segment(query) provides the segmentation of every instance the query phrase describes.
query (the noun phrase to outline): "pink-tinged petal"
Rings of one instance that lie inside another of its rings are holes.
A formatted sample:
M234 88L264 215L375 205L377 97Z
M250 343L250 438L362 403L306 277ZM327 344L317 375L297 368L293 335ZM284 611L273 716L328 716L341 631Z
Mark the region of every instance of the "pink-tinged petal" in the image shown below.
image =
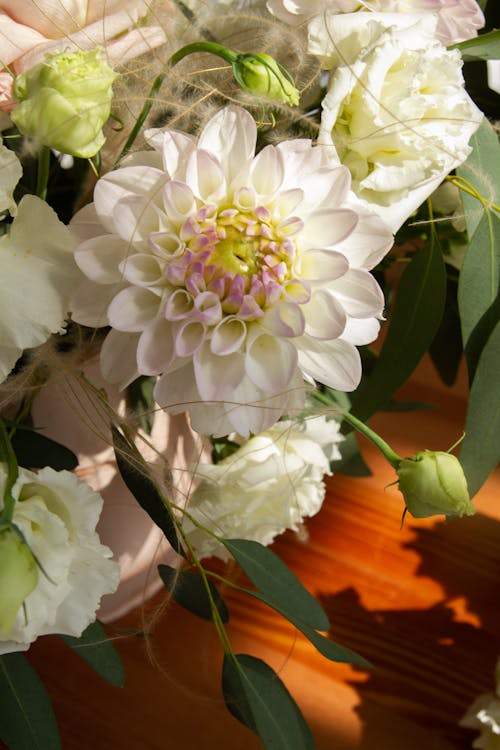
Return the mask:
M114 66L124 63L148 52L162 45L167 41L165 33L162 27L158 26L152 26L135 29L132 29L126 34L113 39L106 44L106 53L109 63Z
M329 288L342 305L348 315L357 318L364 318L382 315L385 303L383 294L377 282L369 272L362 269L353 269L340 279L333 281Z
M380 322L375 318L362 319L348 318L343 332L341 338L356 346L360 346L368 344L374 341L378 336L380 328Z
M168 299L165 310L165 318L170 321L177 321L182 320L191 315L194 305L194 300L192 295L184 289L178 289Z
M183 182L172 180L165 185L163 192L164 208L170 220L175 224L182 223L187 217L195 212L197 207L195 197L190 187Z
M170 367L175 356L174 343L171 324L162 317L158 317L147 326L141 334L137 346L137 366L140 373L144 375L157 375L167 371Z
M347 256L351 268L362 268L371 269L387 254L393 245L394 239L389 226L376 214L361 210L359 216L359 221L354 231L344 241L337 245L335 249ZM356 209L356 203L349 202Z
M209 343L205 342L196 353L193 359L196 382L200 396L203 401L232 401L234 390L239 384L244 376L245 372L244 356L238 352L220 357L211 352Z
M255 335L248 343L245 361L245 369L246 373L253 383L264 391L274 393L286 390L293 376L297 366L297 351L293 344L265 333Z
M222 314L222 309L220 299L214 292L207 291L201 293L196 296L194 304L194 316L199 321L207 325L215 325L221 320Z
M319 382L341 391L350 392L356 389L360 382L362 369L359 353L353 345L341 339L326 341L320 341L305 335L297 344L299 361L299 365L305 374Z
M195 138L180 131L173 130L149 129L144 133L146 142L151 145L154 149L162 154L163 162L163 168L167 174L172 179L182 179L184 175L186 161L196 144Z
M226 192L226 187L225 180L221 165L217 158L210 153L198 147L191 155L188 161L186 169L186 181L192 188L197 197L206 202L219 200L225 196Z
M177 356L183 358L191 357L199 348L205 339L206 333L206 327L202 322L191 320L184 323L180 326L174 334L175 346L175 351Z
M0 12L0 37L2 50L1 57L1 62L2 66L6 66L21 57L24 53L37 46L46 42L46 38L43 34L31 27L22 23L18 23L5 12Z
M120 263L120 269L124 279L137 286L142 286L147 287L161 284L164 278L162 265L156 257L142 253L133 255L127 258Z
M294 236L301 232L303 228L304 224L303 220L296 216L290 216L285 219L278 224L277 229L279 236L285 237L289 237Z
M148 242L149 246L155 254L161 258L169 260L181 256L184 252L185 246L176 235L166 232L154 232L149 235Z
M132 335L111 329L101 347L100 360L101 371L104 378L111 383L117 383L120 388L124 388L137 378L139 374L136 361L136 354L138 338L136 335Z
M310 286L307 282L301 281L295 279L289 282L286 282L283 286L283 294L285 298L298 304L303 304L309 300L311 295Z
M239 107L229 106L221 110L207 122L199 137L199 147L212 153L218 158L222 166L228 188L238 182L242 185L248 172L255 150L257 135L257 129L253 117L245 110Z
M314 292L309 303L302 307L306 320L305 330L308 335L321 340L328 340L338 338L344 330L346 322L346 315L341 305L329 291L321 289Z
M146 327L156 316L161 303L161 298L146 288L128 287L115 296L108 309L108 315L109 323L112 327L122 331L133 332L142 332Z
M159 212L151 202L146 197L132 196L123 199L114 207L113 214L113 222L117 232L125 241L142 245L147 242L149 234L159 229Z
M222 320L214 329L211 337L210 346L211 350L215 355L224 356L238 351L245 341L247 333L247 327L245 323L235 316L228 316Z
M161 170L152 168L148 166L137 166L135 167L125 167L108 173L98 180L94 192L94 202L96 211L99 218L106 230L112 233L117 231L113 219L114 211L117 203L125 198L132 197L136 200L139 196L146 197L160 205L163 185L168 178Z
M274 146L270 145L264 148L254 159L251 169L251 176L252 184L258 195L263 196L273 196L280 188L283 183L284 175L284 167L282 155Z
M122 274L119 268L120 263L130 253L130 244L117 235L101 235L81 243L75 253L75 260L78 266L88 278L101 284L112 284L122 281Z
M339 252L325 249L312 249L301 254L297 259L294 265L294 273L301 278L310 282L321 282L326 283L344 276L349 269L349 263L345 256Z
M307 218L302 235L306 247L327 248L340 242L350 235L354 230L358 221L358 217L357 213L349 209L327 210L315 211Z
M276 336L283 337L296 337L303 335L305 324L304 315L300 306L292 302L282 301L267 310L260 322L261 326Z
M89 327L100 327L109 325L107 311L110 304L115 295L120 291L122 284L110 285L100 285L85 279L77 289L69 304L72 319L76 322Z

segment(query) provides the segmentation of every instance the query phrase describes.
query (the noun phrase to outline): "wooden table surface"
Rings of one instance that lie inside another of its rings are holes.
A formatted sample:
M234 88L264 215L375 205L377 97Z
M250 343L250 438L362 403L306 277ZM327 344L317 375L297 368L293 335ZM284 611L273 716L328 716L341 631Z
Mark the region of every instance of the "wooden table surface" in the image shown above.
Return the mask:
M500 651L498 584L500 576L500 475L494 475L476 498L477 516L453 521L407 519L401 530L402 498L395 487L383 488L395 479L392 470L367 443L362 450L374 476L356 480L338 475L329 479L327 497L322 511L307 523L307 541L286 533L274 548L323 604L332 622L331 637L365 656L375 667L366 671L328 662L284 620L256 600L225 592L231 615L229 631L235 651L250 653L267 660L279 673L301 707L313 731L319 750L410 750L425 746L430 750L470 749L475 733L457 727L462 713L479 693L491 690L495 664ZM49 688L61 730L64 750L174 750L258 750L262 743L232 717L223 706L220 690L221 651L213 627L171 603L162 609L164 595L160 595L107 628L123 658L127 679L124 688L109 687L55 637L41 638L30 650L30 659ZM402 396L441 404L438 408L403 416L392 413L380 414L372 423L402 456L423 448L446 449L461 435L465 403L458 393L437 391L416 381L402 390ZM125 629L144 629L148 636L130 635Z

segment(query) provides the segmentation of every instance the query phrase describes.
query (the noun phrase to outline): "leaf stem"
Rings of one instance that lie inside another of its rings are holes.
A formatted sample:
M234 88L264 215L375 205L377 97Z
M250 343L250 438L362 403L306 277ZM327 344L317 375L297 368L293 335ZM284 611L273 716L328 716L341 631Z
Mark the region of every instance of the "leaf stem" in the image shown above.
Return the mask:
M46 146L41 146L38 156L37 184L36 189L36 195L43 200L46 200L50 165L50 148Z
M389 463L396 469L398 468L402 458L375 432L364 423L349 412L344 412L343 417L348 423L369 440L379 449Z

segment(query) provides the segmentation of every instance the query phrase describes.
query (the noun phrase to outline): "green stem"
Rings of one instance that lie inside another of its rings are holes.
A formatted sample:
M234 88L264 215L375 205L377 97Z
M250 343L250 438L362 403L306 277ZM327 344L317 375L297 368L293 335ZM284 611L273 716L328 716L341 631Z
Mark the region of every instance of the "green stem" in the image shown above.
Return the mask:
M0 515L0 522L9 524L12 522L14 511L16 501L12 494L12 489L18 477L18 465L3 419L0 419L0 447L2 456L2 460L6 463L7 474L2 501L3 505Z
M201 41L186 45L175 52L166 63L164 69L154 80L151 88L143 107L127 140L114 166L115 168L124 156L128 153L144 123L162 86L168 71L185 57L192 53L203 52L215 55L221 58L232 65L238 55L217 42Z
M50 148L46 146L41 146L38 156L38 162L37 181L36 192L37 196L46 201L47 193L47 188L49 176L50 160Z
M393 450L381 437L360 420L348 412L344 412L343 417L352 427L362 434L374 444L382 453L388 462L396 469L398 468L400 463L403 459L397 454Z

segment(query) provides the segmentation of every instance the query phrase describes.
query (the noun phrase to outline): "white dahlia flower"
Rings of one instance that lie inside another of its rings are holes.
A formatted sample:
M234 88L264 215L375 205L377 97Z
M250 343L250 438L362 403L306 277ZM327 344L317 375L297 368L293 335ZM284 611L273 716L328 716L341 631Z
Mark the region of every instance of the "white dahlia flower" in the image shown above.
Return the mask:
M103 504L102 498L87 485L70 472L45 468L36 473L21 468L12 492L16 500L13 522L23 535L26 543L40 565L36 585L24 600L24 610L20 608L7 633L0 633L0 653L26 649L40 635L55 633L78 637L94 619L101 597L116 590L119 579L119 566L109 559L112 554L108 547L101 545L95 529ZM0 569L0 589L8 588L10 577L16 578L15 563L20 555L16 555L12 565ZM0 497L3 496L7 476L5 465L0 464ZM2 574L9 577L2 581Z
M234 453L215 465L198 464L195 473L202 481L190 499L187 509L192 517L210 531L226 539L236 538L254 540L268 546L277 535L289 529L297 532L303 519L314 515L320 510L325 494L324 474L331 474L330 461L341 458L338 445L343 439L338 422L319 416L297 422L285 421L278 423L268 430L248 440ZM186 518L183 527L200 558L212 556L228 559L229 555L224 546Z
M301 24L325 11L336 14L363 11L418 14L431 13L437 15L437 24L436 35L445 46L477 36L477 30L483 27L485 22L484 16L476 0L268 0L267 7L270 12L285 23L296 26Z
M398 14L354 14L336 15L330 12L310 22L310 51L323 57L326 66L333 68L324 100L319 142L337 152L341 163L349 168L352 178L352 189L367 207L373 207L395 232L408 217L436 188L447 174L466 159L471 150L468 142L484 117L465 91L461 68L462 60L458 50L448 50L434 38L436 19L432 14L417 16Z
M231 106L216 114L204 128L198 140L178 131L156 130L145 133L155 151L136 153L124 166L97 181L93 204L78 215L72 227L84 240L76 251L76 261L88 278L72 303L73 319L87 325L113 327L101 350L101 365L105 378L124 383L140 374L161 375L154 392L158 404L172 412L190 410L193 428L205 434L258 433L275 423L285 411L302 407L304 375L346 392L357 387L361 373L360 358L355 346L375 339L384 305L383 294L369 271L392 246L391 232L375 214L357 206L349 191L350 175L325 148L314 148L308 140L297 139L266 147L255 156L256 124L246 110Z

